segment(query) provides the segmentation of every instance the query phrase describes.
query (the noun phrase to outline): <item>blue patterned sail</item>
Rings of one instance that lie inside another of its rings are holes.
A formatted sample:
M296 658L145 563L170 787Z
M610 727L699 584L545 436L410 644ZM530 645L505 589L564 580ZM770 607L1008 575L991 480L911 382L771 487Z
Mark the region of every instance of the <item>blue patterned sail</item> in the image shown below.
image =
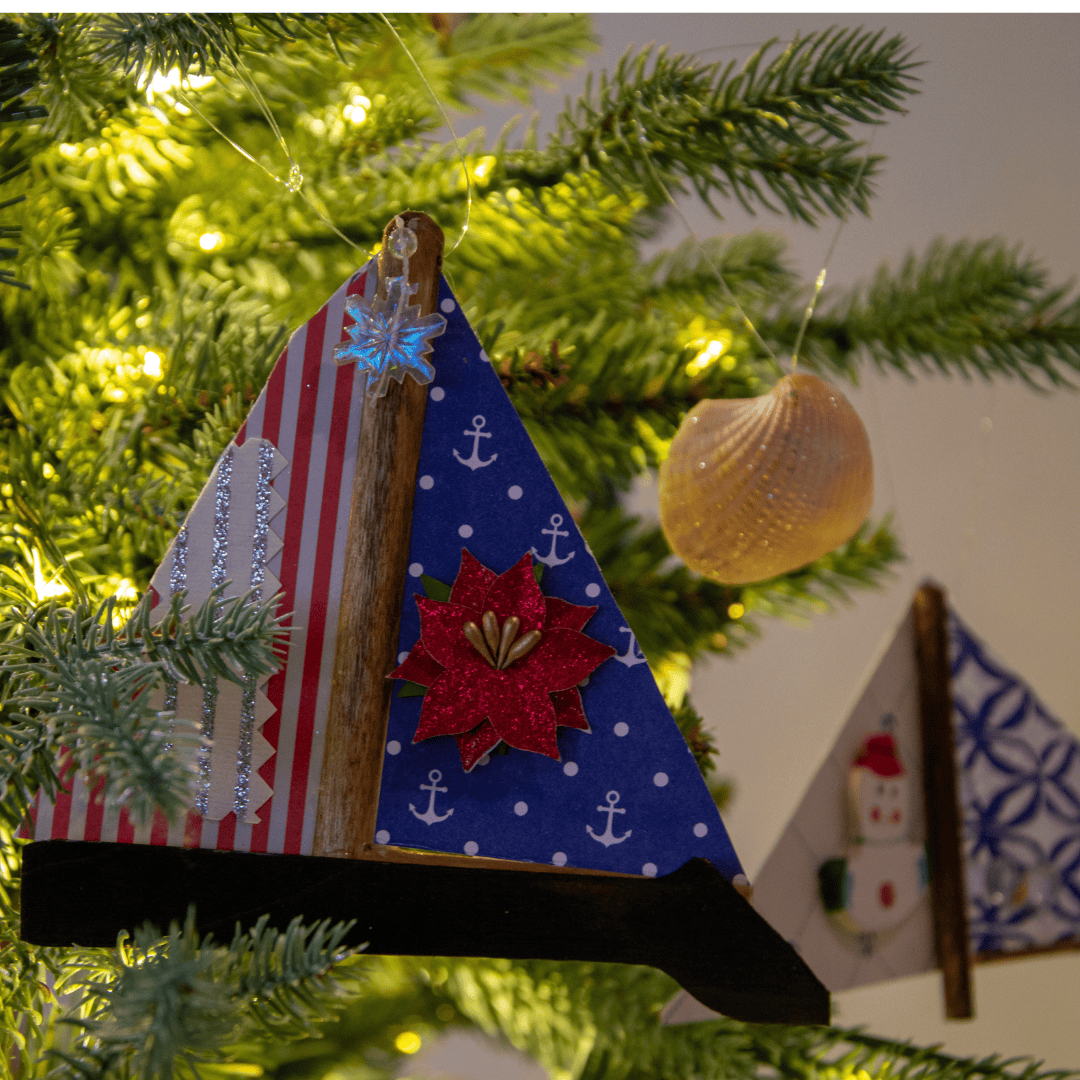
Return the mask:
M564 697L553 755L499 745L466 772L457 740L447 735L415 741L425 698L422 687L397 683L392 699L375 838L381 844L653 876L672 872L694 857L706 857L730 880L742 873L718 810L593 557L487 357L444 280L438 307L447 320L446 334L432 342L435 379L430 385L413 512L407 584L402 614L399 662L404 662L421 640L420 608L444 601L466 558L495 576L507 574L528 555L548 607L552 638L578 631L604 646L605 660L575 687L556 693L579 695L585 723ZM495 662L496 646L482 674L503 678ZM570 608L579 612L595 608L582 629Z
M981 954L1050 947L1080 938L1080 741L1046 710L1028 684L999 663L956 614L950 611L950 660L972 953Z
M948 660L966 898L969 953L974 956L1014 954L1075 944L1080 938L1080 740L1047 711L1028 684L999 662L950 607L948 611ZM884 646L852 712L755 882L755 907L797 950L815 973L833 992L935 969L936 962L930 901L927 896L891 933L859 937L837 928L836 921L822 872L845 848L850 816L845 798L852 755L869 733L888 727L902 750L914 791L922 788L922 752L914 623L910 611ZM912 837L921 843L925 835L922 807L915 804Z

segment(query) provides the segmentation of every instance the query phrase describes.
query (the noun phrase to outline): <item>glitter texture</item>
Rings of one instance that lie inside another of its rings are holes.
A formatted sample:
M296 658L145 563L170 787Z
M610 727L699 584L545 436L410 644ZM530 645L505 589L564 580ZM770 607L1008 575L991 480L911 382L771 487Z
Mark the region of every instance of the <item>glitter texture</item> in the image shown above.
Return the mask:
M590 731L576 686L615 652L580 631L597 609L543 595L535 579L532 554L526 554L504 574L498 576L463 549L461 566L447 602L417 596L422 636L403 663L388 677L406 679L428 688L413 742L449 734L456 738L464 770L469 771L500 742L559 760L555 729L560 726ZM533 646L500 669L483 657L465 628L471 623L477 627L485 622L485 614L494 634L496 625L537 637Z
M185 524L178 532L173 548L173 558L170 573L170 596L174 596L187 587L187 529Z
M229 517L233 455L233 449L230 445L219 462L215 487L215 505L211 567L211 586L217 588L225 583L227 558ZM204 688L202 718L202 734L207 743L199 752L199 785L195 805L198 812L203 815L207 814L211 773L211 744L214 736L214 723L218 690L216 680Z
M253 541L250 585L254 592L251 603L259 603L262 598L262 586L264 581L272 474L274 461L274 447L267 441L259 441L259 469L256 492L255 511L256 520ZM247 812L250 794L252 736L254 728L257 686L254 677L245 675L238 748L234 808L238 821L242 821Z
M187 528L183 525L175 538L170 576L170 598L187 587ZM178 697L178 685L175 679L167 678L165 682L164 709L172 714L167 723L167 729L171 735L174 730L175 719ZM163 744L165 751L171 751L174 745L170 740Z
M352 340L334 347L333 358L340 365L354 362L374 378L369 379L369 389L373 396L384 396L391 377L401 383L407 372L420 384L431 383L436 371L427 358L433 349L429 339L443 334L446 326L446 318L438 313L420 317L420 306L408 304L408 294L415 286L403 286L402 279L394 279L387 299L368 301L358 295L348 296L344 309L354 321L346 330Z

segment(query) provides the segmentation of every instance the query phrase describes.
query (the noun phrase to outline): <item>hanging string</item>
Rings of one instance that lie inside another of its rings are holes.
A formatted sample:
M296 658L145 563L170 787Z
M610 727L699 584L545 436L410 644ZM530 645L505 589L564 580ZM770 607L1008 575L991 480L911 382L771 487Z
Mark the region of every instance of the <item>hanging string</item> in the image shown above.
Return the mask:
M384 21L416 71L421 81L433 100L444 121L449 129L461 162L466 183L466 215L460 234L450 250L451 253L462 243L470 225L473 192L471 178L466 159L461 146L461 140L457 137L449 116L413 54L385 14L379 13L380 17Z
M176 88L177 95L189 109L247 160L263 171L267 176L290 192L299 195L302 200L331 231L366 258L371 254L355 242L338 228L325 211L316 204L304 189L304 176L262 92L242 61L237 58L230 64L232 73L249 92L265 118L289 165L289 173L283 178L265 166L218 127L183 90L182 85ZM450 250L455 250L464 239L470 225L473 193L471 177L462 147L447 113L416 59L385 14L379 14L415 69L450 131L461 163L466 183L466 215L460 234ZM228 56L228 50L223 48L223 54Z
M356 243L339 229L327 215L311 199L303 189L304 178L261 95L257 94L256 100L282 145L290 164L290 172L284 179L266 167L213 123L181 89L177 87L177 93L187 107L197 114L205 123L245 158L264 172L267 176L290 192L299 195L302 200L331 231L361 254L366 262L371 253ZM245 85L250 85L245 79L241 78Z
M807 328L811 320L825 281L828 267L831 262L841 232L849 217L855 196L870 159L877 130L875 126L866 152L851 186L846 206L841 215L821 269L816 277L814 290L803 317L792 353L792 374L795 371L802 342Z
M259 107L289 164L289 172L285 180L272 172L218 128L194 103L182 90L182 83L178 90L187 105L206 123L244 157L291 193L298 194L302 200L331 231L361 254L366 261L371 253L361 247L339 229L324 210L315 204L303 189L304 177L270 108L254 79L238 55L234 55L223 33L216 26L211 26L208 31L216 36L221 55L230 58L233 73L251 94Z
M701 241L669 190L660 177L646 148L647 139L642 123L635 118L639 141L642 145L644 154L643 161L653 180L661 191L690 236L697 244L718 282L725 297L733 307L745 327L751 334L758 345L768 356L779 373L783 375L783 368L773 351L747 315L727 283L719 267ZM815 280L815 288L803 316L792 353L792 374L796 369L799 351L825 281L827 270L836 248L841 233L849 217L854 198L869 162L876 132L876 127L867 148L867 153L862 160L851 186L846 205L843 209L822 267Z
M647 140L644 129L640 121L634 118L638 129L638 138L644 149L644 162L653 180L662 192L691 237L697 244L718 282L725 297L735 310L742 321L744 326L751 334L761 349L768 355L778 372L782 375L783 371L779 361L768 344L762 337L728 285L720 269L698 237L695 231L659 175L645 146Z

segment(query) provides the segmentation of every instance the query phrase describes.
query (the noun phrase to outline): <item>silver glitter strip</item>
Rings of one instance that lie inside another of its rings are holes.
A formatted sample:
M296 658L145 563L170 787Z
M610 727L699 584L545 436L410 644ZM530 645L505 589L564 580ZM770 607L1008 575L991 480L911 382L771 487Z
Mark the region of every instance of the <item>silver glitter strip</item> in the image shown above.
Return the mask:
M185 525L178 532L173 548L173 559L170 574L170 597L175 595L187 586L187 530Z
M171 714L166 721L166 729L170 738L161 745L166 752L172 752L174 743L170 740L175 730L175 715L178 698L178 685L175 679L166 679L165 684L164 702L163 709Z
M274 448L267 440L259 443L259 469L256 492L252 563L250 585L254 591L252 602L261 602L265 570L272 473L274 461ZM254 677L245 676L238 749L234 809L238 822L242 822L247 811L250 797L251 753L255 716L257 686Z
M209 793L212 763L212 743L218 693L216 678L212 684L204 688L202 711L202 733L207 743L200 748L198 757L199 777L198 789L195 801L195 808L199 814L205 816L208 812Z
M233 456L233 447L230 446L220 460L215 489L215 510L213 530L213 542L211 566L211 583L214 588L223 585L226 579L226 568Z
M216 588L224 584L226 572L233 450L231 445L220 459L215 486L215 506L211 563L211 585ZM196 810L202 815L207 814L211 773L211 758L212 748L208 745L199 751L199 784L195 804ZM218 692L216 678L212 684L204 688L202 726L202 735L207 742L212 744Z
M186 525L181 527L174 542L172 563L170 571L170 598L186 588L187 582L187 534ZM175 679L167 678L165 682L165 690L164 709L173 714L166 723L168 732L172 735L175 723L175 714L178 698L178 685ZM165 750L170 751L174 748L171 740L163 744Z

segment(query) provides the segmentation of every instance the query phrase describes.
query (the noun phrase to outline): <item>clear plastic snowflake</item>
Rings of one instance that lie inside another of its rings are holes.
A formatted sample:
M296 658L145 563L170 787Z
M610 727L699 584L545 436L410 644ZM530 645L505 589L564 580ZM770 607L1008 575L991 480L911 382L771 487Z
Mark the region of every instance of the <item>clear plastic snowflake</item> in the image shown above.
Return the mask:
M442 334L446 327L446 318L438 313L420 317L420 306L407 303L417 285L404 286L404 278L391 279L387 297L369 302L357 295L346 298L345 309L355 323L346 329L352 340L334 347L333 358L340 365L356 362L360 368L369 372L369 392L374 396L385 396L391 377L400 383L407 372L420 384L431 383L436 371L427 358L432 352L431 339Z

